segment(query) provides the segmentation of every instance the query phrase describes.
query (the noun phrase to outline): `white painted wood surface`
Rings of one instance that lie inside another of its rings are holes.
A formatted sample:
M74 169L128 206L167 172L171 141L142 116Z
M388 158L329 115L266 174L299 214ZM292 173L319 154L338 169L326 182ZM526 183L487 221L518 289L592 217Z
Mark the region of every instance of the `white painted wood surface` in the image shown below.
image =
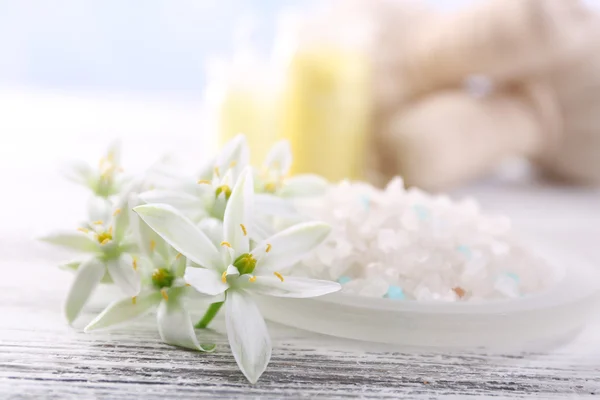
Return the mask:
M4 188L0 214L0 399L114 399L261 398L375 398L460 399L468 397L521 398L600 398L600 312L581 333L551 349L512 354L496 354L484 351L428 351L341 340L270 324L274 348L271 364L257 385L249 385L238 370L222 335L213 332L210 338L220 345L215 353L203 354L177 349L161 343L151 315L117 331L84 335L79 329L103 307L112 292L102 289L94 298L75 329L68 327L60 316L61 303L71 276L55 267L67 255L34 242L33 236L51 228L72 226L81 216L83 194L59 179L55 171L57 159L65 157L63 145L68 149L83 148L88 139L97 144L106 141L92 129L84 136L73 133L87 125L83 122L67 128L62 144L32 133L36 125L31 119L21 124L15 114L24 111L14 104L9 124L0 122L2 153L0 176ZM514 218L516 228L545 242L583 255L600 265L600 194L596 190L554 187L496 181L464 189L461 194L475 194L488 209L505 213ZM147 131L155 132L143 148L158 155L169 126L152 123L178 117L180 132L166 147L173 148L178 143L191 148L203 142L192 138L193 124L182 124L181 118L192 120L193 107L181 107L157 117L157 107L140 112L141 126L134 121L126 125L134 131L127 139L133 142ZM102 120L110 120L123 110L100 108L92 114ZM59 135L62 118L48 128ZM45 146L35 148L36 139ZM154 158L146 153L144 161ZM215 329L223 329L218 320ZM23 107L31 107L31 102L25 102Z

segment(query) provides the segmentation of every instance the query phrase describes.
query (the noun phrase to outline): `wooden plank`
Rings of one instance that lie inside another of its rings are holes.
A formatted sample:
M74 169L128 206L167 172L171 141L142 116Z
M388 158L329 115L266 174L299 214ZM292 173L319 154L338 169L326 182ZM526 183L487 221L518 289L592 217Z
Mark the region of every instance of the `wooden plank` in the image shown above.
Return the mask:
M289 398L463 398L467 396L494 396L498 398L593 398L600 395L600 322L594 322L572 342L549 351L517 354L495 354L479 352L436 352L341 340L270 324L274 345L273 358L267 371L256 386L249 385L237 368L223 336L213 331L208 338L219 345L215 353L203 354L174 348L161 343L151 315L115 331L87 334L66 326L59 313L63 295L70 278L69 274L57 270L47 261L41 261L32 256L30 260L1 262L2 270L15 269L28 272L0 282L0 386L0 398L108 398L112 399L219 398L255 397L272 399ZM97 294L81 319L83 324L99 311L111 293L104 290ZM216 328L222 330L222 321L217 321Z

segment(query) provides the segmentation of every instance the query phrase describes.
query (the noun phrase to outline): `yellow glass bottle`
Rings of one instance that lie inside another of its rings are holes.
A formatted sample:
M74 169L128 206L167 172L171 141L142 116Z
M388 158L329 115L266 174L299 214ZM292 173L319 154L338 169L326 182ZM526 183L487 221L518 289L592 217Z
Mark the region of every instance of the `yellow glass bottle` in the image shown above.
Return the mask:
M257 88L246 88L231 86L226 92L218 110L219 126L219 143L221 147L229 140L240 133L245 133L251 152L251 164L260 165L264 160L271 145L277 140L279 128L278 123L278 114L276 108L276 101L271 94L262 92Z
M371 97L370 72L368 59L360 52L341 48L312 46L310 49L300 50L291 59L286 91L284 96L283 127L282 135L291 141L294 156L293 173L317 173L332 181L338 181L345 178L358 179L363 178L366 139L370 123L370 101Z

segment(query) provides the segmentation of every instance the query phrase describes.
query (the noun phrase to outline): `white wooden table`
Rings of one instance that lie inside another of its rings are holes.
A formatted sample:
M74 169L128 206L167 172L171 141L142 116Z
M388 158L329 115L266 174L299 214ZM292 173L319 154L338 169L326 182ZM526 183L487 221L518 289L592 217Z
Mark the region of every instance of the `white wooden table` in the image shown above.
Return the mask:
M41 138L47 146L33 150L43 161L35 163L29 150L35 137L26 137L33 122L23 122L25 129L13 115L11 124L0 125L3 159L0 163L4 191L0 213L0 399L77 399L100 398L112 399L261 398L416 398L420 399L480 397L509 398L600 398L600 312L583 331L569 341L549 350L514 354L498 354L482 351L436 351L393 347L342 340L269 324L274 347L271 364L257 385L249 385L238 370L222 335L213 332L211 337L219 346L215 353L203 354L173 348L161 343L151 315L123 329L107 333L85 334L66 325L60 315L61 303L71 275L54 267L66 254L36 244L31 237L51 228L72 226L82 214L81 193L73 190L56 176L54 158L43 156L55 151L54 157L65 157L59 150L47 149L52 140ZM476 194L488 209L503 212L514 218L517 229L564 249L582 254L600 265L600 193L593 190L566 188L535 187L507 182L494 182L465 189L462 193ZM159 117L141 112L148 130L157 129L152 118L162 118L166 121L184 116L192 120L190 106ZM101 309L108 293L99 291L81 318L81 326ZM88 136L72 136L63 146L72 146L73 140L84 142L93 137L100 142L93 129ZM100 110L102 118L115 118L115 111ZM179 127L185 137L191 130L188 125ZM159 139L150 139L149 143L161 144ZM216 330L222 329L221 322L216 320ZM60 123L50 126L57 132ZM81 126L71 126L72 133ZM24 156L29 162L18 162Z

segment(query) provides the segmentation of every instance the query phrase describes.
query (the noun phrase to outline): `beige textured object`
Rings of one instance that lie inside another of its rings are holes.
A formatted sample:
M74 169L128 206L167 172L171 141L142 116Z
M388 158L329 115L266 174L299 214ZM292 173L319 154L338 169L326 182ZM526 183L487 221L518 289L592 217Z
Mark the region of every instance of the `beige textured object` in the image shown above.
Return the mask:
M409 183L431 189L445 189L487 173L506 157L520 155L538 162L545 171L573 182L600 183L600 23L597 15L577 0L487 0L456 14L421 14L420 24L389 26L379 31L386 33L386 41L374 41L373 53L391 53L386 57L375 57L375 121L370 159L370 178L380 184L395 174L403 175ZM473 96L463 89L464 80L477 73L493 80L496 90L486 96ZM393 9L387 8L382 24L391 24ZM400 20L404 20L408 12L396 11ZM394 29L397 33L397 40L391 40Z
M554 145L546 149L539 161L546 172L565 180L576 183L600 185L600 31L595 35L598 39L590 49L587 57L568 67L559 69L549 79L549 83L554 91L556 100L560 105L562 117L562 133Z
M392 121L387 132L380 132L392 146L384 146L379 149L379 154L383 155L386 175L384 180L388 179L400 171L407 184L432 189L441 189L460 184L464 180L475 178L482 173L489 172L495 164L512 155L533 156L541 144L543 134L533 106L529 100L513 92L484 99L477 99L462 91L453 90L439 93L408 105L401 115Z

